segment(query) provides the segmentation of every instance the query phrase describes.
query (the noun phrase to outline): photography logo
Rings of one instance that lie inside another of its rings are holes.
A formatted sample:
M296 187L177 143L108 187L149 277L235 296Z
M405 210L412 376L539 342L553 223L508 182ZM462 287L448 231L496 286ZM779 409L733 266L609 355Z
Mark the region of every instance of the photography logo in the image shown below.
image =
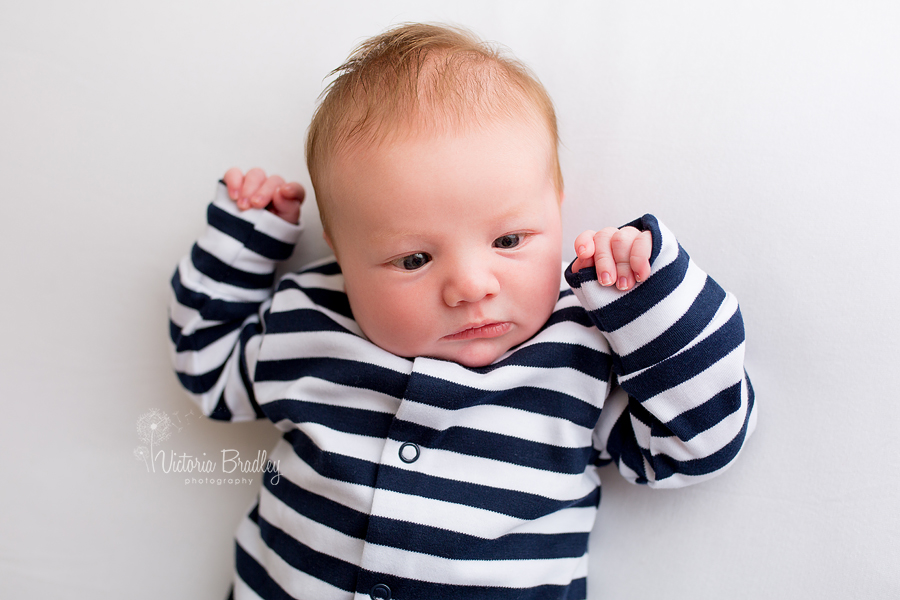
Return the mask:
M207 457L207 452L199 457L169 449L168 453L159 447L198 417L192 410L183 417L176 411L172 415L155 408L140 415L136 424L137 435L142 445L137 446L133 452L136 460L143 462L148 472L176 473L185 475L185 484L228 485L252 484L254 479L248 475L259 473L267 477L269 483L275 485L280 481L279 461L267 460L266 450L258 451L254 460L243 460L236 449L221 449L221 463Z

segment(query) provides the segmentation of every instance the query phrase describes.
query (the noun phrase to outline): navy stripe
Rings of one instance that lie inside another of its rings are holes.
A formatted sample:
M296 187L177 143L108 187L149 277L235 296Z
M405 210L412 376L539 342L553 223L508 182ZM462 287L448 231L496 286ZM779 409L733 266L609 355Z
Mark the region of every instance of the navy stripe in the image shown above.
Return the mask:
M736 457L742 446L745 438L753 404L753 399L749 398L748 407L742 427L735 437L727 444L714 453L704 457L683 461L676 460L666 454L658 454L650 458L657 482L677 474L696 476L712 473L726 466Z
M246 289L263 289L270 288L274 282L274 270L269 273L259 274L242 271L225 263L218 258L204 250L195 243L191 252L191 260L198 271L216 281Z
M420 373L416 373L416 377L410 379L406 397L414 399L418 402L451 410L459 410L473 406L484 405L505 406L525 411L564 419L587 428L593 428L599 418L600 408L591 405L584 401L564 393L538 388L525 386L495 391L476 389Z
M264 485L270 493L299 514L351 537L364 540L367 531L369 518L367 514L358 511L307 490L295 484L282 475L279 478L276 472L267 471L263 475ZM273 483L277 477L277 483Z
M295 600L292 596L288 595L269 575L263 566L262 566L236 542L235 555L236 571L241 580L259 596L267 600Z
M318 552L295 539L282 530L266 521L262 516L258 516L258 523L261 537L266 544L287 563L293 567L307 574L348 592L355 588L357 580L358 567L340 559Z
M367 596L372 588L378 583L386 585L392 590L391 598L407 600L583 600L587 597L586 578L575 579L567 585L544 585L528 588L517 588L443 584L409 579L362 570L359 574L359 581L356 589L357 593Z
M290 443L296 455L320 475L326 478L369 487L375 487L378 473L378 465L371 462L323 450L300 429L292 429L284 434L283 439Z
M209 321L217 321L242 320L256 311L261 303L257 302L242 302L214 299L203 293L191 290L181 283L180 273L177 268L170 282L177 300L180 304L198 311L203 319Z
M355 335L326 315L317 309L308 309L304 308L280 312L271 312L266 321L266 333L275 333L316 332L327 331L335 331Z
M239 326L239 322L228 322L200 329L191 334L187 335L182 334L182 329L171 320L169 321L170 339L175 345L177 352L192 351L199 351L235 331Z
M227 358L223 363L209 372L197 375L188 374L176 371L176 374L183 387L193 394L203 394L212 389L220 377L228 360Z
M550 316L548 320L539 331L543 331L553 325L563 322L572 322L587 327L593 327L593 323L590 318L582 307L579 305L556 310Z
M209 418L224 421L231 421L233 416L231 411L226 404L224 391L220 396L216 406L209 415Z
M439 430L398 419L391 431L390 438L400 442L411 441L425 448L444 450L470 456L486 458L503 462L557 473L576 474L583 473L592 453L592 446L568 448L527 440L511 436L461 427L450 427L444 430ZM590 444L590 428L586 434L588 444Z
M300 273L317 273L325 275L337 275L342 273L339 265L336 261L331 261L314 267L304 268Z
M651 214L645 214L640 218L626 225L634 227L642 231L650 231L652 235L652 246L650 258L651 265L656 259L661 251L662 245L662 237L657 218Z
M624 464L638 475L637 483L647 483L647 474L645 468L643 456L632 426L630 409L638 402L629 396L628 402L629 406L617 419L607 439L606 449L616 463Z
M247 394L248 400L255 413L257 419L265 418L265 414L261 409L255 395L253 383L249 373L249 369L246 360L246 344L255 336L261 333L258 320L249 323L242 329L239 342L240 346L239 363L239 372L243 386Z
M289 288L299 290L312 300L316 304L351 319L353 318L348 298L344 291L337 291L323 288L307 287L303 287L292 279L284 279L279 283L278 292Z
M583 506L587 503L595 505L599 500L599 488L584 497L568 500L555 500L529 493L495 488L479 484L469 483L417 473L387 465L380 465L360 459L322 450L302 430L294 429L282 436L291 444L296 455L320 475L327 478L370 487L383 489L485 509L519 518L531 520L573 506Z
M595 488L585 497L566 500L557 500L526 492L498 488L428 475L382 464L378 472L377 487L411 495L434 499L461 505L484 509L522 519L533 520L564 509L576 506L596 505L599 500L599 488Z
M266 403L264 409L269 419L276 423L284 419L297 423L317 423L338 431L382 439L386 439L395 415L370 410L291 399L284 399Z
M560 533L554 534L510 534L494 539L488 539L435 527L382 517L372 516L366 538L366 542L454 560L535 560L582 557L587 551L588 532Z
M685 314L663 333L651 342L625 356L620 357L616 372L625 373L632 373L662 361L675 354L694 340L712 320L726 298L726 292L707 275L705 285Z
M737 382L732 386L720 392L702 404L686 411L664 425L654 424L651 430L652 435L664 435L661 430L664 429L684 441L688 441L698 434L709 429L741 408L741 382Z
M639 375L621 384L630 395L643 400L657 395L699 374L720 360L744 342L744 330L740 311L736 310L729 320L708 337L702 340L692 347L648 369Z
M208 208L207 217L209 225L235 239L248 249L264 257L274 261L283 261L290 257L294 248L294 244L286 243L271 237L257 230L253 224L227 212L211 203Z
M402 399L405 389L410 376L383 367L358 361L332 358L298 358L258 362L256 372L256 381L292 381L306 376L318 378L338 384L381 392Z
M589 313L591 317L601 331L614 332L628 324L665 299L683 280L690 262L689 256L679 244L679 250L677 258L671 263L656 271L650 278L605 306Z
M468 369L475 372L484 374L503 367L513 365L546 368L572 368L594 377L600 381L606 381L612 367L611 357L607 354L581 345L555 342L541 342L522 347L506 358L491 365L483 367Z

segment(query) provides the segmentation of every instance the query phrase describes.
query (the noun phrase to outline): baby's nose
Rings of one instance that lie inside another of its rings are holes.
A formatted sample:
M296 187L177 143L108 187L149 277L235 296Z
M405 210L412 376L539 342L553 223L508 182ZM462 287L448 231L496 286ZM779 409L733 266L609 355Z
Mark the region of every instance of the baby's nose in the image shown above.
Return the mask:
M487 268L483 265L469 265L461 265L449 274L443 292L443 299L448 306L454 307L464 303L473 303L498 294L500 290L499 280L491 269Z

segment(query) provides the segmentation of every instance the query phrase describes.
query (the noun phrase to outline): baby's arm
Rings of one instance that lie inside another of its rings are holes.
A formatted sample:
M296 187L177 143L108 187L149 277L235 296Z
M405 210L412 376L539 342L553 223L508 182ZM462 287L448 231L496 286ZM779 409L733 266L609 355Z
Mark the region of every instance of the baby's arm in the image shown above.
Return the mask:
M724 470L737 455L755 423L754 396L744 369L744 329L737 301L697 267L667 228L649 215L632 224L636 229L623 235L628 252L598 247L591 261L599 266L595 269L579 257L565 275L596 326L608 340L613 354L613 368L618 384L606 400L596 431L596 443L602 458L614 460L627 479L657 487L676 487L700 481ZM603 252L609 252L618 266L627 261L641 283L627 286L627 292L599 283L597 271L609 267L603 260ZM642 263L645 256L649 267L645 278Z
M268 177L260 170L251 170L245 177L239 170L231 169L218 187L215 199L208 209L208 228L194 246L190 254L182 259L171 281L174 294L170 303L170 334L173 350L173 363L179 380L206 415L223 420L246 420L260 417L261 413L253 395L252 380L262 328L260 315L265 311L271 295L277 263L290 257L300 229L297 223L304 190L296 183L286 184L278 176ZM239 202L250 197L254 206L270 208L266 210L239 208Z

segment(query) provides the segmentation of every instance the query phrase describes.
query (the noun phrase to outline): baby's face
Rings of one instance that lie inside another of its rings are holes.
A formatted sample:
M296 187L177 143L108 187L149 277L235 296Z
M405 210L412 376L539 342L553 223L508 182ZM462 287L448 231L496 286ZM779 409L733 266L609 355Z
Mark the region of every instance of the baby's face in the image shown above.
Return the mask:
M532 337L549 318L558 297L561 272L561 240L560 197L551 175L549 134L523 119L492 124L468 132L418 137L342 154L333 164L330 178L332 230L329 241L338 257L354 317L367 337L379 347L404 357L428 356L452 361L471 367L489 365L514 346Z

